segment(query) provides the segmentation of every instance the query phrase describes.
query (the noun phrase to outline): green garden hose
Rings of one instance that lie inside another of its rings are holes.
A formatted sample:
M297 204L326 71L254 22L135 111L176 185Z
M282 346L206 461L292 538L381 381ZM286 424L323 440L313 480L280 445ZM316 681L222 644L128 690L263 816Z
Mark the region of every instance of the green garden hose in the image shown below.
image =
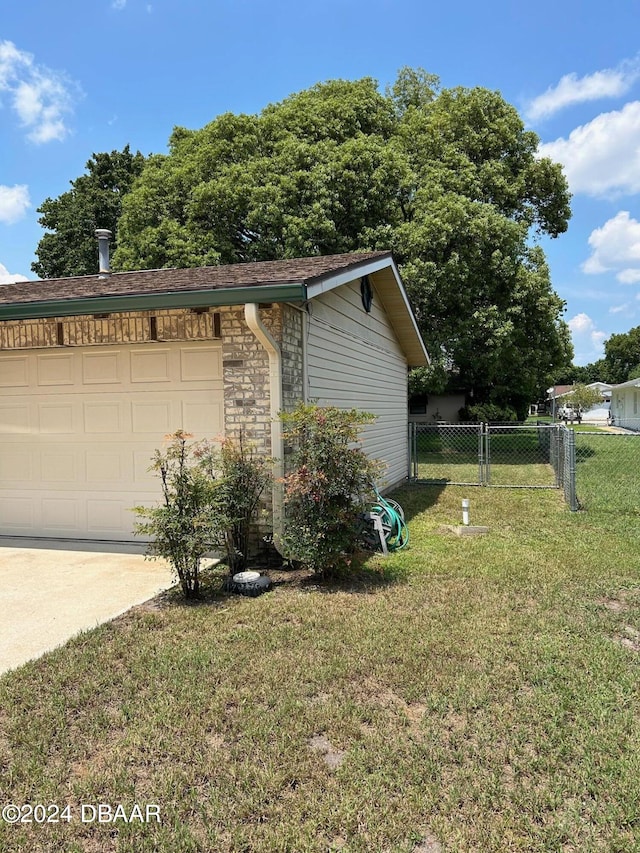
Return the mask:
M384 499L374 485L376 500L369 512L374 513L380 517L388 551L403 549L409 542L409 531L404 518L404 513L401 506L391 499Z

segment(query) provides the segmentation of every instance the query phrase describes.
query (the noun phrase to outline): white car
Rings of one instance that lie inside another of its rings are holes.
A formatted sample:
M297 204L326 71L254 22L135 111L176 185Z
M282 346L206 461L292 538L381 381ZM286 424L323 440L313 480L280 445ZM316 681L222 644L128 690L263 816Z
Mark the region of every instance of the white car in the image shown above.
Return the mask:
M565 421L576 421L580 423L582 419L582 414L581 410L570 405L563 405L558 409L557 416L559 420Z

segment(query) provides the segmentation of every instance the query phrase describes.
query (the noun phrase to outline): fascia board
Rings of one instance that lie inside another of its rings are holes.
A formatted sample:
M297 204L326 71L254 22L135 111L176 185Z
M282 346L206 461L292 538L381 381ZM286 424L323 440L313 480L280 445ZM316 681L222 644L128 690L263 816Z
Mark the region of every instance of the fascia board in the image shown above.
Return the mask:
M389 256L378 259L374 259L343 271L329 274L312 282L307 284L307 290L308 298L311 299L330 291L342 285L364 276L369 275L391 265L395 266Z
M384 269L390 268L419 346L423 354L427 364L432 363L429 356L420 333L397 267L391 256L386 256L378 259L374 259L350 269L326 276L307 285L307 291L308 299L312 299L345 284Z
M190 308L240 305L250 302L304 302L307 298L306 288L300 282L267 286L243 287L193 291L88 297L49 300L34 302L0 304L0 320L20 320L87 315L92 314L158 310L176 308Z

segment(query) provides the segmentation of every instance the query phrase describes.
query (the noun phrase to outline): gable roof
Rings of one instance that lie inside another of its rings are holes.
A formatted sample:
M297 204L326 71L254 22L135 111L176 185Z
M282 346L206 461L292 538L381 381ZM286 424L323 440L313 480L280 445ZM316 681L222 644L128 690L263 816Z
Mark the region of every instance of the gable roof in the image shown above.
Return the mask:
M612 386L612 390L616 390L624 388L640 387L640 377L639 377L627 381L626 382L615 385Z
M345 283L366 275L376 275L375 281L383 304L410 365L416 366L428 363L428 357L398 272L390 252L359 252L345 254L196 268L147 270L14 283L0 287L0 321L73 316L91 314L164 309L180 307L196 308L259 302L304 302Z

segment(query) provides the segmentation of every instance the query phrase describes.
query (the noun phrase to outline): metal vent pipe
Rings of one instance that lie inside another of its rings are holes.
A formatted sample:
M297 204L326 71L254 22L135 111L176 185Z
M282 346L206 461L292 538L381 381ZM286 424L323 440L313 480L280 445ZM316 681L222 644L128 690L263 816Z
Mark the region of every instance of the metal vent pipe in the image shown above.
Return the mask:
M110 270L109 241L112 236L112 232L107 229L95 229L95 235L98 239L99 257L99 276L105 278L110 275Z

